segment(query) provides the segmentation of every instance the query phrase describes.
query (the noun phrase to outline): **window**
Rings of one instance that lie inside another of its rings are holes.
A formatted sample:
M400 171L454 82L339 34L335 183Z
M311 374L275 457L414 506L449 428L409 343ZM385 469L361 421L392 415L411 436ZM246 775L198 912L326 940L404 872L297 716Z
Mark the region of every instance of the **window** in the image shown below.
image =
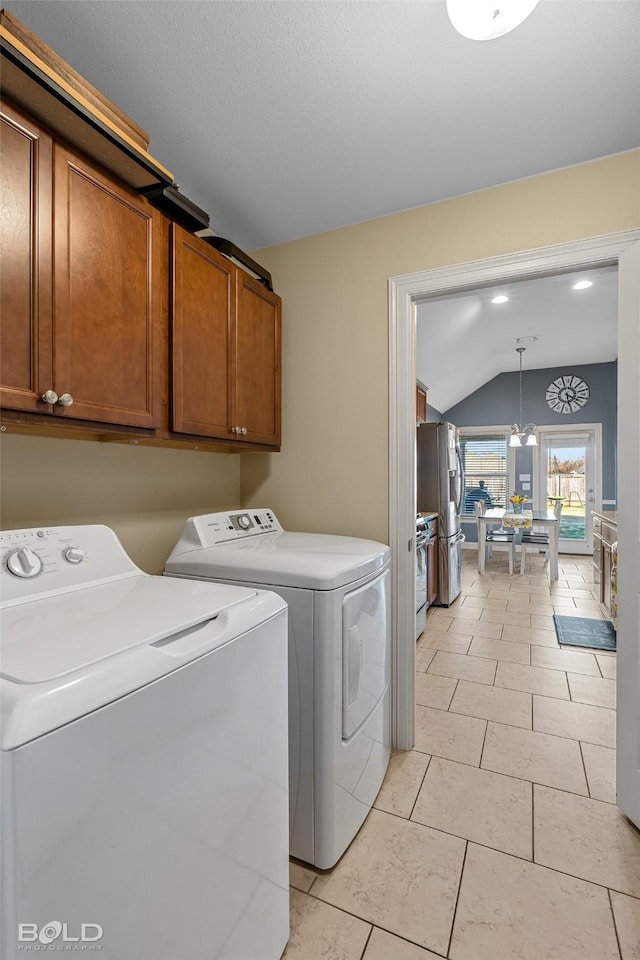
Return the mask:
M468 515L475 515L475 505L478 500L485 500L488 509L492 507L505 507L510 487L510 472L511 460L508 442L509 429L460 428L459 439L465 479L465 488L463 500L462 513Z

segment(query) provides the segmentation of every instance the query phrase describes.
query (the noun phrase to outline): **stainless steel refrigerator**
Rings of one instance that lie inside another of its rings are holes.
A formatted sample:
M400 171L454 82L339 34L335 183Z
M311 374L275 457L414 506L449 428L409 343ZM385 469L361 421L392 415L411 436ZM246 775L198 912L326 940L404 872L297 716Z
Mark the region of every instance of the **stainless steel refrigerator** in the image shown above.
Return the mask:
M457 427L449 422L420 423L417 428L417 512L438 511L438 588L436 604L449 606L460 593L461 561L461 546L465 539L461 529L460 517L465 484Z

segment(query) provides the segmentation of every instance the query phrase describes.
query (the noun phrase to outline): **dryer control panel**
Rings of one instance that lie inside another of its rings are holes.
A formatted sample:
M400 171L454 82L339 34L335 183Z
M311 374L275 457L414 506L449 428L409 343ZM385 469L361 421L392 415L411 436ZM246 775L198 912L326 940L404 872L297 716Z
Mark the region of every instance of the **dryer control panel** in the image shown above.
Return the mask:
M282 528L274 513L269 508L263 509L250 509L213 514L191 518L187 523L192 524L197 532L197 538L200 546L212 546L219 543L261 535L282 532Z

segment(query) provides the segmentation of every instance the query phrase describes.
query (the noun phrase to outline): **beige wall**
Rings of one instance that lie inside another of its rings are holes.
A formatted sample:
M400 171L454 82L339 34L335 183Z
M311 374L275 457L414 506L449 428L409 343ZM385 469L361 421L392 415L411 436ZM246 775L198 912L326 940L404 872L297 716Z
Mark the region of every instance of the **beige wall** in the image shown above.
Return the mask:
M389 277L629 229L640 225L640 151L592 162L259 251L255 258L273 273L275 286L283 300L283 452L242 458L242 503L249 506L270 505L288 528L341 533L388 540L388 402L387 281Z
M640 152L613 157L260 251L257 259L273 272L276 288L283 298L283 442L282 453L239 456L7 435L2 440L1 524L4 529L41 524L105 522L114 528L135 560L148 572L160 572L187 515L249 505L271 506L290 529L344 533L386 540L388 533L388 396L387 277L630 228L640 225Z
M238 507L240 500L240 456L63 439L3 435L1 444L2 464L0 515L3 529L12 529L40 525L104 523L113 528L136 563L149 573L162 573L164 563L180 534L184 520L190 515Z

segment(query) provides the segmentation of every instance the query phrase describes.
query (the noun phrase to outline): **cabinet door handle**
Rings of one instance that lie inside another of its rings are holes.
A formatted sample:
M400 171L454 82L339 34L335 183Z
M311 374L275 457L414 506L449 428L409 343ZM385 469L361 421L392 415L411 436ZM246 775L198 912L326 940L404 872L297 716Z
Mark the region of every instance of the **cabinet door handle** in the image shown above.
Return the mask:
M68 393L64 393L57 399L57 403L62 406L66 407L70 407L74 401L72 396Z
M241 429L241 433L244 435L246 435L248 433L248 429L246 427L242 427Z
M54 390L50 389L43 393L41 399L45 402L50 404L54 404L58 402L58 395Z

